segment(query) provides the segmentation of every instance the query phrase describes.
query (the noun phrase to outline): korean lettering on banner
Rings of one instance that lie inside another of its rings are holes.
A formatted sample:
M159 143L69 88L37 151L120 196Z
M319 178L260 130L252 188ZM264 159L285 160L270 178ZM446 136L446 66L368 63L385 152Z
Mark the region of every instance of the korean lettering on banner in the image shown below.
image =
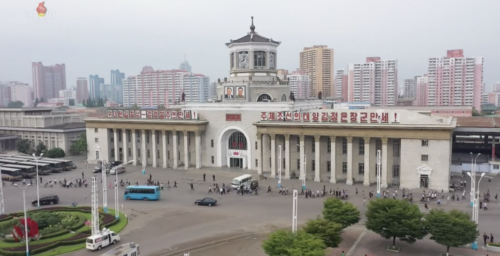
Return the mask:
M344 112L342 112L340 117L340 121L343 122L348 122L348 113Z
M268 116L267 113L268 112L261 112L261 119L262 121L266 121Z
M186 110L185 112L184 110L184 119L187 120L191 120L191 112L190 110Z
M278 112L277 115L276 119L278 120L276 121L283 121L284 119L283 112Z
M313 112L312 115L312 121L315 122L319 122L319 113L317 112Z
M172 111L171 115L171 119L177 119L177 111Z
M328 114L327 112L323 112L322 114L321 112L321 121L324 122L328 122Z
M377 113L370 113L370 123L378 123L378 118Z
M171 119L171 111L166 111L165 114L165 119Z
M193 111L191 117L192 120L198 120L197 112L195 111Z
M309 122L310 120L310 114L309 112L306 112L302 113L302 118L303 122Z
M163 110L159 111L159 119L165 119L165 112L166 111Z
M113 116L113 114L112 110L108 110L108 118L114 117Z
M363 123L367 123L368 121L368 113L364 112L360 113L360 122Z
M153 111L153 117L154 119L158 119L158 110L154 110L156 111Z
M134 110L130 110L129 113L129 118L135 118L135 111Z
M333 122L338 122L338 112L331 112L330 117L330 121Z
M117 110L113 110L113 117L116 118L118 117L118 111Z
M145 111L137 110L136 113L136 118L138 118L145 119L146 117L146 113Z
M292 114L291 112L285 112L285 120L288 121L293 121Z
M296 121L301 121L301 113L299 112L294 112L293 115L293 121L298 122Z
M123 117L127 119L129 118L129 110L124 110L123 113Z
M350 115L350 122L353 123L358 123L358 113L356 112L351 112Z
M119 110L118 112L118 116L119 118L123 118L123 110Z
M272 121L276 120L276 113L274 112L269 112L269 115L268 120Z
M152 111L151 110L147 110L147 119L152 119Z
M177 116L178 119L184 119L184 112L182 111L178 111Z
M381 118L380 116L381 122L382 123L389 123L389 113L381 113Z

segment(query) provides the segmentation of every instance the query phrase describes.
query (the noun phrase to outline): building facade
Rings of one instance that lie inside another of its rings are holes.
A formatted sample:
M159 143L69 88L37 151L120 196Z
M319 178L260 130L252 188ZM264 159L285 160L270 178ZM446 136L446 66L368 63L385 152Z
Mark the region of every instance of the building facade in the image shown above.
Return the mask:
M11 94L11 101L20 101L24 103L23 107L32 107L33 105L33 91L32 87L27 84L16 82L11 82L9 83Z
M408 99L414 99L416 96L416 77L412 79L405 79L404 81L404 85L403 98Z
M428 74L424 74L423 76L419 76L415 78L415 102L412 104L415 106L427 106L428 100L428 89L429 79Z
M122 83L120 84L114 84L116 85L110 84L104 84L100 86L100 90L101 90L100 94L102 98L108 100L108 101L112 101L116 103L121 104L123 103L123 87Z
M40 62L32 62L33 87L34 93L34 98L42 101L42 99L46 100L57 97L59 90L63 90L66 89L66 83L65 64L58 64L51 66L45 66Z
M0 107L7 107L10 102L11 102L11 90L10 86L6 83L0 83Z
M324 45L316 45L312 47L305 47L303 51L300 54L300 69L310 76L312 85L311 88L311 94L317 96L319 92L322 92L323 97L335 97L334 78L334 50Z
M101 94L101 87L104 83L104 78L101 78L97 75L90 75L89 78L89 97L92 99L97 99L104 98Z
M59 97L61 98L65 98L76 99L77 91L73 89L65 89L67 90L63 90L59 91Z
M479 110L481 109L481 96L483 81L483 58L479 57L464 57L463 50L449 50L446 57L430 58L428 72L429 78L427 104L429 106L471 106Z
M122 85L123 79L125 79L125 74L121 72L118 70L111 70L110 75L111 86L112 85Z
M179 69L182 70L189 72L192 72L191 66L188 61L184 61L179 65Z
M84 99L86 101L89 97L88 83L86 78L82 77L78 78L77 77L76 96L76 102L79 103L83 103Z
M345 70L341 69L336 71L335 82L335 87L337 98L341 98L343 102L348 100L348 72Z
M297 70L296 70L287 76L288 82L290 87L290 91L294 93L295 98L300 99L304 99L315 96L311 94L311 81L310 76L303 71Z

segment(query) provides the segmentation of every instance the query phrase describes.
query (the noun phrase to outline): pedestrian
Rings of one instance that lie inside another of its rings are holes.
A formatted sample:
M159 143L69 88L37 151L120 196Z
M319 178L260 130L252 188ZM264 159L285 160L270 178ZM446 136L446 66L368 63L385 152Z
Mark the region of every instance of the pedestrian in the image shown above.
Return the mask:
M213 173L213 180L215 183L215 175Z
M203 177L203 181L206 181L206 174L204 172Z
M212 189L210 185L209 188L208 193L212 193Z
M82 179L84 179L84 172L82 170Z
M367 204L366 203L366 198L364 198L363 201L363 205Z
M269 184L268 188L267 193L271 193L271 186Z
M489 209L487 209L487 204L488 203L484 202L484 206L483 206L485 211Z
M264 179L267 180L267 174L264 174Z
M152 180L152 174L150 174L150 176L149 180Z
M491 243L494 243L494 237L491 233L490 236L489 242Z
M177 188L177 183L178 182L174 181L174 188Z
M341 253L341 256L345 256L345 254L343 250Z
M355 191L356 195L358 195L358 191L357 187Z
M195 191L194 190L194 184L192 183L190 183L190 186L191 190Z
M483 235L484 243L485 246L487 244L487 240L490 238L488 236L485 232Z
M39 177L40 183L44 183L42 181L42 177Z

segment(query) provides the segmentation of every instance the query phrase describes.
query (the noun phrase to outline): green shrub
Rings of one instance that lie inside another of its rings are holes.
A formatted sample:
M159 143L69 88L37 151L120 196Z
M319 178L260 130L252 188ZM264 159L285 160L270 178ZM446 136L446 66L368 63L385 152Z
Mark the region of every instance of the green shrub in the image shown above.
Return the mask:
M499 247L500 247L500 243L488 243L487 242L488 246Z
M64 235L69 233L69 230L61 230L56 232L55 232L44 235L42 235L41 240L48 239Z

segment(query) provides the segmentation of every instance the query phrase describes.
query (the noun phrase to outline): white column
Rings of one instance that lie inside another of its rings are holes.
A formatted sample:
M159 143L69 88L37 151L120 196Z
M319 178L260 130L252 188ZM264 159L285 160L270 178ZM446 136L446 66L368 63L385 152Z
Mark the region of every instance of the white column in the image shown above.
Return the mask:
M285 157L284 155L285 161L285 174L284 179L290 179L290 172L291 168L290 163L291 163L290 158L290 136L289 134L285 134L284 136L285 140Z
M165 130L162 130L162 145L163 151L162 149L163 161L162 166L163 168L167 168L168 164L167 166L167 134Z
M353 143L353 137L347 137L347 177L346 184L348 185L352 185L353 183Z
M261 133L257 133L257 141L258 143L256 152L257 154L257 170L259 175L262 174L263 170L263 160L262 156L263 150L262 138L262 134Z
M146 132L145 130L141 130L142 137L141 140L142 147L141 150L142 162L142 166L147 166L147 159L146 142Z
M187 170L189 169L189 149L188 140L189 132L187 131L185 131L183 132L184 136L184 169Z
M315 138L315 176L314 180L315 182L319 182L321 181L320 174L320 151L321 153L320 146L320 142L321 136L317 135L313 137Z
M172 133L173 133L173 167L175 169L179 168L178 167L178 157L179 159L178 152L178 140L177 131L174 130Z
M195 148L196 154L196 169L200 169L201 167L201 133L200 131L196 131L195 134L195 144L196 150Z
M387 171L387 167L388 161L387 156L388 158L387 148L388 138L382 138L382 151L381 155L382 159L382 177L381 186L382 188L386 188L388 187L387 183L388 185L387 177L388 179Z
M152 155L153 159L152 164L153 167L157 167L157 151L156 130L151 130L152 136L152 141L151 139L152 145L152 149L153 153Z
M122 149L123 155L123 163L127 163L128 161L128 153L127 136L127 131L126 129L122 129L122 139L123 151Z
M138 159L137 158L137 130L135 129L131 129L132 151L133 154L132 154L134 162L133 163L134 166L137 166Z
M364 146L364 180L363 185L366 186L370 186L370 166L371 168L370 159L370 137L365 137L364 140L365 145Z
M299 153L300 161L300 172L299 179L302 180L303 180L306 174L305 173L305 158L305 144L304 139L305 141L305 137L304 135L300 135L299 137L300 141L300 155Z
M331 177L330 178L330 183L336 184L337 180L336 182L336 137L331 135L330 140L331 155L330 166L331 171L330 173Z
M276 143L275 139L276 135L274 134L270 134L271 146L271 178L275 178L276 176Z
M118 139L118 129L114 128L116 129L113 129L114 146L114 160L117 161L119 160L119 156Z

